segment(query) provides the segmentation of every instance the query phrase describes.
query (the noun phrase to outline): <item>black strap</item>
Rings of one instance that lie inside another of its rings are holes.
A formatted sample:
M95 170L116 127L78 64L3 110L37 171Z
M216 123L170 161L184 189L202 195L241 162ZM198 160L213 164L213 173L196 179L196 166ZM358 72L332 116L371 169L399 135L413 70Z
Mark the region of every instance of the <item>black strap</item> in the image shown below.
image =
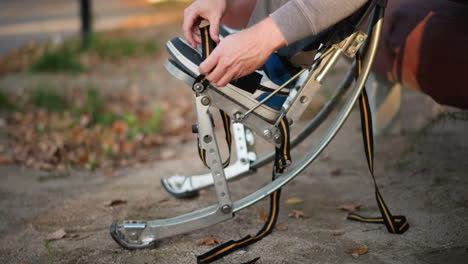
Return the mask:
M202 48L202 60L204 60L209 56L216 46L216 42L212 40L209 34L209 25L200 28L200 33ZM199 83L206 87L209 85L209 81L206 78L206 76L201 74L202 75L197 76L195 80L194 84Z
M354 213L350 213L346 219L368 223L385 224L388 232L396 234L401 234L409 229L409 225L405 216L397 215L399 216L393 216L385 203L377 185L374 173L374 150L373 139L372 118L367 95L366 91L364 86L359 101L361 120L362 133L365 152L370 173L374 182L375 194L379 210L382 216L374 218L364 217ZM356 56L358 67L356 78L360 75L362 68L362 62L359 52Z
M254 236L249 235L237 241L231 240L201 255L197 256L197 264L210 263L219 259L237 250L248 246L262 239L273 231L277 220L279 210L281 189L279 189L270 195L270 209L268 218L261 230ZM279 174L283 173L285 169L291 160L290 155L290 147L289 124L285 116L280 123L279 129L283 139L280 147L275 147L275 161L272 174L272 180L275 180ZM246 263L254 263L260 258L256 258Z
M211 53L216 46L216 43L210 38L209 33L209 25L204 27L200 28L201 37L202 41L202 56L203 60L207 58ZM225 137L228 148L229 155L227 159L223 163L223 167L226 168L230 164L230 160L232 144L232 136L230 128L230 118L224 111L220 110L219 111L223 123L223 127L225 132ZM206 162L206 150L201 148L200 147L199 138L197 144L199 156L205 166L209 169L209 167ZM209 84L208 80L206 79L204 75L201 75L196 78L195 83L200 83L204 86L207 87Z

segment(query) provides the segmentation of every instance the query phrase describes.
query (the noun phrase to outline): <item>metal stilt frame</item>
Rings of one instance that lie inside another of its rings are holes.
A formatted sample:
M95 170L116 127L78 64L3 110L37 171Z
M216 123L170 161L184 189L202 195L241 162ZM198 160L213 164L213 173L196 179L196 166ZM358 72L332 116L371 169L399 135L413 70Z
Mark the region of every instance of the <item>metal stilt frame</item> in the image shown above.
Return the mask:
M114 240L124 248L135 249L153 247L158 240L209 226L233 218L234 213L246 208L265 198L285 185L301 173L307 166L311 164L335 136L347 118L360 95L370 71L371 65L375 55L383 22L383 9L377 6L370 20L367 43L360 49L365 50L364 54L362 71L338 112L318 144L312 146L310 152L305 155L303 159L291 165L287 171L270 183L251 194L237 201L231 200L227 183L227 173L223 169L209 108L213 107L222 109L236 121L236 114L240 112L244 114L243 118L237 120L248 127L257 134L262 135L262 131L269 130L273 136L264 139L275 145L278 140L274 136L277 132L275 125L269 123L252 114L248 115L245 109L234 106L226 108L226 99L209 88L196 93L195 100L197 119L200 128L198 134L201 148L207 152L207 163L210 167L212 181L217 197L217 202L210 206L203 209L172 218L167 219L144 221L126 221L112 224L110 232ZM345 54L351 42L335 46L323 52L321 63L311 70L309 78L298 92L299 96L310 96L308 89L316 89L315 85L319 85L341 54ZM297 135L292 144L297 145L313 131L327 117L329 112L334 109L338 100L350 84L354 75L355 65L353 65L342 86L311 122ZM165 64L169 71L176 77L193 85L195 79L169 61ZM273 158L268 155L249 164L249 170L258 168L269 162ZM298 95L291 103L290 109L297 109L293 114L302 109L301 104L308 100L301 100ZM283 113L286 117L290 116L287 108ZM197 189L187 189L192 192Z

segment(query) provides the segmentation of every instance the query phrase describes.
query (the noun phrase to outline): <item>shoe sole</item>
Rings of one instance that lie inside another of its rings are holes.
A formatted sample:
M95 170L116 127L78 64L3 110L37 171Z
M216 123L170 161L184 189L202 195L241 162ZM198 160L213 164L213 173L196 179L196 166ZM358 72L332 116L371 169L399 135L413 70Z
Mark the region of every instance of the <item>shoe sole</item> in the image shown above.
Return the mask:
M193 53L193 49L184 41L179 38L175 38L167 42L166 48L177 64L195 77L199 75L198 65L195 62L201 63L201 58L200 54L195 54L190 58L187 57L178 50L181 49L191 49L187 54ZM208 88L216 92L227 98L231 101L241 106L246 109L249 109L255 106L258 102L256 99L252 98L250 93L246 92L241 89L236 87L231 84L219 88L210 84ZM263 104L252 112L262 117L269 122L275 122L279 114L278 111Z

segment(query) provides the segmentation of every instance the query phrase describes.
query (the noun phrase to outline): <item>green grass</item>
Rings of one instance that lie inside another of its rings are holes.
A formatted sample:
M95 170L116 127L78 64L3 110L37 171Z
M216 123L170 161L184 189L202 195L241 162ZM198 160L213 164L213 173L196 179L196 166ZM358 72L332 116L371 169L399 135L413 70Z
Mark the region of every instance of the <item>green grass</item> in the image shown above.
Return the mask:
M161 132L161 126L163 117L163 113L161 108L158 107L153 110L153 114L150 120L149 120L143 124L143 132L147 134L157 133Z
M146 134L159 133L161 129L162 115L162 110L158 107L154 109L151 117L146 120L142 120L132 113L126 113L119 115L113 112L109 112L104 109L105 99L100 93L99 90L92 86L88 86L86 89L86 93L83 106L77 108L78 114L88 114L91 118L90 126L94 125L111 126L115 121L120 120L124 121L128 127L127 138L131 140L135 138L138 134Z
M56 90L43 85L39 85L36 89L33 90L28 102L35 106L51 112L62 112L68 108L68 103L64 96L62 95Z
M57 171L59 172L51 172L47 174L41 175L39 175L35 177L38 182L43 182L45 181L58 179L65 178L69 176L69 172L61 172Z
M12 103L11 102L8 97L4 92L0 91L0 110L4 110L8 111L15 110L16 108L16 106Z
M76 49L72 45L63 44L62 46L56 49L47 50L33 62L30 66L30 71L39 73L48 72L52 72L79 73L85 70L79 61L79 55Z
M91 36L89 44L86 49L81 49L81 43L80 39L71 39L66 41L58 47L48 49L35 60L31 64L28 69L32 72L39 73L50 72L54 73L61 72L73 74L80 73L86 70L84 66L80 62L80 56L84 54L95 55L101 59L114 61L132 57L144 56L149 54L153 54L159 50L158 45L153 41L148 40L146 41L135 40L127 37L120 37L108 36L104 34L96 33Z
M118 120L118 116L114 113L105 111L104 107L105 105L105 98L101 94L97 88L91 85L86 85L85 96L83 105L75 107L74 111L78 116L84 114L88 114L91 120L89 126L97 125L110 126L114 121Z
M162 110L157 106L153 111L152 115L149 119L145 120L139 119L133 114L129 113L124 114L120 119L124 121L127 125L129 129L126 136L128 140L134 139L137 135L142 134L155 134L161 132L162 114Z
M98 34L94 34L91 38L89 46L86 50L86 52L97 55L102 58L107 59L114 60L141 55L153 53L158 50L157 46L153 41L139 42L139 41L127 38L106 38Z
M44 246L47 252L47 256L50 262L53 263L55 260L55 256L51 248L50 247L50 241L48 240L44 240Z

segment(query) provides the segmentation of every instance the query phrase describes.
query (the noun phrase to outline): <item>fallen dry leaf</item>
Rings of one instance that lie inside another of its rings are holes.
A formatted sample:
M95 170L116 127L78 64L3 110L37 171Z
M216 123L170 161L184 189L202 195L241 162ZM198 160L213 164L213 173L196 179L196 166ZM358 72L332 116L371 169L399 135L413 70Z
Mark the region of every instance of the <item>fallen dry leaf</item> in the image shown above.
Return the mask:
M0 125L12 139L0 147L0 164L17 163L22 166L46 170L54 170L66 168L70 166L84 167L91 170L98 169L108 170L107 175L117 168L132 166L161 159L160 151L154 151L154 146L167 145L172 141L183 142L193 138L189 128L192 119L191 102L179 104L178 99L167 103L166 109L180 109L176 111L169 111L171 115L162 115L159 122L154 117L155 109L164 109L159 101L156 107L147 93L133 92L129 97L128 92L108 92L104 89L98 91L104 100L98 114L105 116L115 116L117 119L111 123L102 123L94 117L94 114L85 109L78 114L68 109L82 108L87 99L87 93L81 89L73 89L63 94L64 99L71 105L62 114L46 111L40 107L29 106L22 112L10 112L0 119ZM172 159L178 154L171 149L162 154L163 159ZM174 130L166 129L165 122L172 122L172 118L177 120ZM13 101L25 101L30 95L25 93L24 98L13 98ZM148 126L148 121L157 123ZM161 132L156 128L161 125Z
M104 175L108 177L110 177L114 174L114 170L112 169L107 169L102 172L103 174Z
M339 207L339 209L350 212L354 212L360 209L361 207L361 205L359 204L350 204L346 205L343 205Z
M91 237L91 235L87 235L83 236L80 236L73 240L77 241L85 239Z
M121 142L120 147L120 151L124 154L129 155L133 152L134 148L134 144L130 142Z
M118 134L123 134L127 132L128 130L128 126L125 122L121 120L116 120L112 125L112 131Z
M200 246L203 245L218 245L220 242L220 240L214 237L208 237L204 238L196 242L196 245Z
M368 253L368 247L366 246L360 246L362 247L353 248L346 250L345 253L349 253L350 254L355 258L359 257L361 255Z
M335 236L340 236L345 234L345 232L333 232L332 235Z
M67 238L71 240L72 239L77 238L81 235L74 233L72 233L68 234L68 233L63 237L66 238Z
M287 230L287 227L282 224L277 224L276 226L276 230L280 231L284 231Z
M113 200L108 203L106 203L106 206L110 207L119 205L126 204L127 202L126 200L116 199L114 200Z
M342 170L340 169L335 169L334 171L333 169L330 173L331 176L338 176L342 174Z
M288 213L288 217L298 219L300 218L305 219L310 218L310 217L305 215L303 211L297 210L293 210L289 215Z
M258 221L258 222L262 224L266 222L268 219L268 213L262 208L261 208L257 211Z
M294 197L292 198L290 198L285 201L286 204L299 204L304 202L304 200L300 198Z
M0 156L0 165L5 165L12 164L14 160L12 156L9 156L4 155Z
M159 203L163 203L168 201L171 199L169 197L165 197L163 198L158 201Z
M64 238L67 234L65 230L64 229L60 229L58 230L53 233L49 234L46 238L46 240L50 241L57 240Z
M176 157L176 153L175 150L171 149L164 149L161 153L161 159L165 160L172 159Z

